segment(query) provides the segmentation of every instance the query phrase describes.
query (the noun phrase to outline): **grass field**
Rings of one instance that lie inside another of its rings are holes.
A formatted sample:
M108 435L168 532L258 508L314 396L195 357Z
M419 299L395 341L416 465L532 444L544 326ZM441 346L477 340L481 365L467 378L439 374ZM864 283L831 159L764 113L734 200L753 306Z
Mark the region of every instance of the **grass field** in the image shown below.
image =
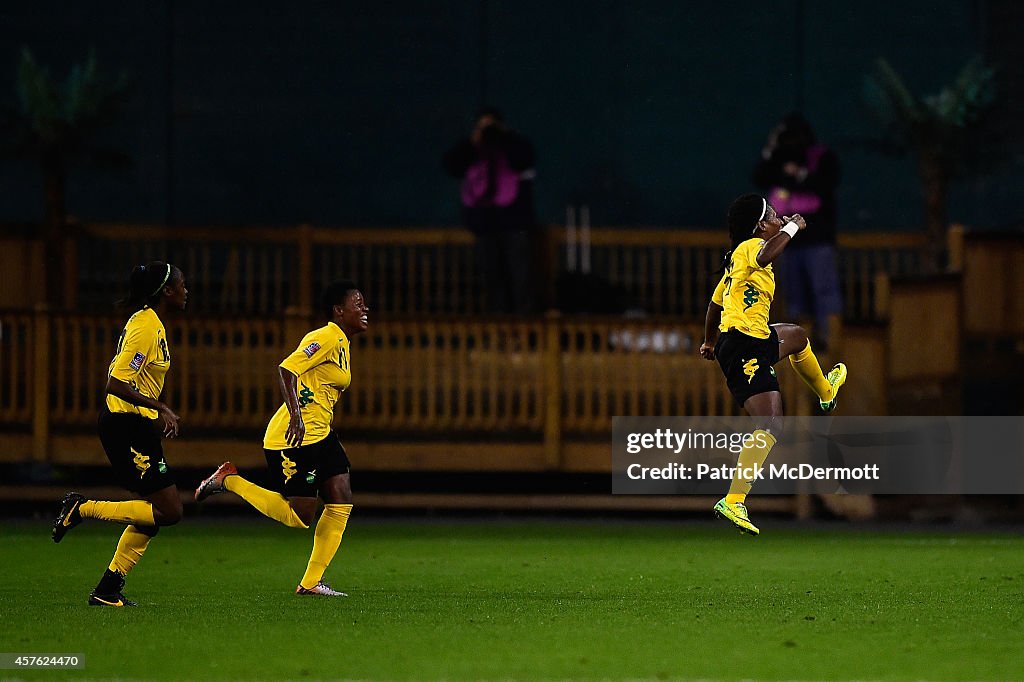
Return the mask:
M768 527L759 539L744 537L721 525L648 523L440 522L365 521L355 516L327 580L350 594L348 599L299 598L291 594L307 560L311 536L258 519L248 522L191 522L163 531L131 577L125 592L142 603L135 609L89 608L85 596L108 561L119 531L112 525L87 522L54 546L44 523L0 523L0 651L85 653L84 671L1 671L25 678L467 679L554 678L746 679L1024 679L1020 642L1024 605L1024 539L1017 535L875 532Z

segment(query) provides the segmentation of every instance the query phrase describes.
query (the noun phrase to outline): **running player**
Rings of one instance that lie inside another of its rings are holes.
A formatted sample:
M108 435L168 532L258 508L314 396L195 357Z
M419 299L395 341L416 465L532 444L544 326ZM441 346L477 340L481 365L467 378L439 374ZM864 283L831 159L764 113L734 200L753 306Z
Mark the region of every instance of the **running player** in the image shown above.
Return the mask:
M732 249L726 257L725 271L708 306L704 341L698 352L707 360L718 360L732 395L755 420L754 438L739 454L735 475L727 495L716 503L714 511L747 534L758 535L760 530L749 520L744 502L754 479L748 475L764 464L782 429L783 404L773 365L788 356L791 366L819 398L821 410L829 413L836 408L838 390L846 381L848 368L842 363L836 364L825 378L813 352L806 331L795 324L768 324L770 306L776 290L772 263L807 224L800 214L781 219L767 200L756 194L746 194L736 199L729 208L728 223Z
M182 271L170 264L156 261L133 269L130 276L129 295L121 304L134 311L120 335L115 355L109 366L104 401L98 420L99 437L119 484L143 499L116 502L91 500L76 492L66 494L52 529L52 539L58 544L68 531L87 518L129 524L120 538L113 559L89 598L89 605L122 607L137 605L122 594L126 574L137 564L161 526L175 525L182 517L181 499L163 455L160 436L175 438L179 430L179 418L160 398L171 362L166 332L162 321L169 313L184 311L188 293Z
M199 503L211 495L227 491L233 492L266 516L290 527L307 529L314 520L319 496L324 501L324 510L316 527L312 551L305 573L296 589L297 595L348 596L323 582L324 573L339 547L353 506L350 479L350 464L343 446L331 427L336 402L351 383L350 357L350 338L367 330L369 309L362 294L351 280L330 284L321 297L327 325L307 333L295 351L280 364L278 372L284 403L269 422L264 439L264 455L278 491L264 489L241 477L232 462L225 462L195 490L195 499Z

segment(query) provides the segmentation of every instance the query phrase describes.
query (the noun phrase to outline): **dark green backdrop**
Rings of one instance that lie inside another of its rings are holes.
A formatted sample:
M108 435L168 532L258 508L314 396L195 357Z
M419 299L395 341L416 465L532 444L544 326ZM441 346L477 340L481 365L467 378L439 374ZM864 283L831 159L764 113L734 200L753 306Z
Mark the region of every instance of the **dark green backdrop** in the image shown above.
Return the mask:
M81 1L72 3L47 1L6 3L0 11L0 95L10 98L17 51L26 44L61 75L94 44L104 67L131 70L138 87L122 125L108 134L135 158L135 168L119 176L78 169L71 176L69 210L84 220L177 222L183 224L337 224L400 225L457 223L456 185L441 173L438 157L456 136L465 132L481 102L497 104L538 146L538 209L543 220L559 221L568 201L588 202L597 224L717 225L730 197L748 189L748 173L768 130L780 115L801 105L824 139L838 148L846 169L841 192L841 224L848 229L914 229L922 220L913 163L876 156L852 142L871 131L859 101L863 76L876 56L885 56L922 92L936 91L970 55L983 48L983 3L967 0L686 3L598 0L588 3L517 0L398 2ZM998 226L1024 216L1017 190L1022 173L1013 167L1001 176L958 189L951 219ZM2 161L0 221L40 219L41 191L35 170L24 164Z

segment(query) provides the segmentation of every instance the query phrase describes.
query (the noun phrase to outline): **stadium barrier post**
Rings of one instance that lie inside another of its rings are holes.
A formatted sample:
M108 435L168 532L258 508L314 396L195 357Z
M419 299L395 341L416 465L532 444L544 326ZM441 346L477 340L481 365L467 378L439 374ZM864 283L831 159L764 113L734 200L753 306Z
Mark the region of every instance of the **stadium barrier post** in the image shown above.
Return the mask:
M297 251L299 280L298 287L298 309L308 314L313 310L313 279L314 275L313 256L313 227L308 224L301 224L298 229Z
M562 437L561 400L563 385L561 343L561 313L555 309L545 315L544 371L545 410L544 415L544 461L548 470L558 470L562 463L561 441Z
M577 271L576 233L576 208L572 205L567 205L566 210L566 228L565 233L566 255L566 272L573 273Z
M888 273L879 270L874 276L874 303L875 313L878 318L883 320L887 320L889 315L890 297L890 279Z
M843 331L843 320L841 314L831 314L827 316L828 336L830 343L828 350L830 358L842 357Z
M964 249L965 225L957 223L950 226L947 232L948 266L948 271L952 273L958 273L963 271L964 263Z
M49 307L44 303L40 303L35 306L33 325L33 342L31 346L33 351L32 374L33 378L32 417L32 461L41 462L47 460L49 445L49 401L50 369L50 328L51 324Z
M65 236L60 237L64 240L63 250L64 254L64 265L63 294L64 308L68 310L75 310L77 303L77 296L79 285L77 243L77 238Z

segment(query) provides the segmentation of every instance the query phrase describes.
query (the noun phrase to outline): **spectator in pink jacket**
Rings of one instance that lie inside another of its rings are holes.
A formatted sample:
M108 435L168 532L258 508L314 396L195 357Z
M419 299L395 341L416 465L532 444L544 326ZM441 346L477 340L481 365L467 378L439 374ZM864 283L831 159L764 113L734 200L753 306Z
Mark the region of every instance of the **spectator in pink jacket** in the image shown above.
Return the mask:
M835 193L840 180L840 162L835 152L817 141L811 126L800 113L790 113L772 131L753 172L753 183L766 192L769 203L782 215L801 214L813 229L807 230L806 239L797 240L779 261L780 278L784 288L788 312L795 317L814 317L814 347L825 349L829 342L829 320L842 314L842 300L838 276L836 247L837 207Z

